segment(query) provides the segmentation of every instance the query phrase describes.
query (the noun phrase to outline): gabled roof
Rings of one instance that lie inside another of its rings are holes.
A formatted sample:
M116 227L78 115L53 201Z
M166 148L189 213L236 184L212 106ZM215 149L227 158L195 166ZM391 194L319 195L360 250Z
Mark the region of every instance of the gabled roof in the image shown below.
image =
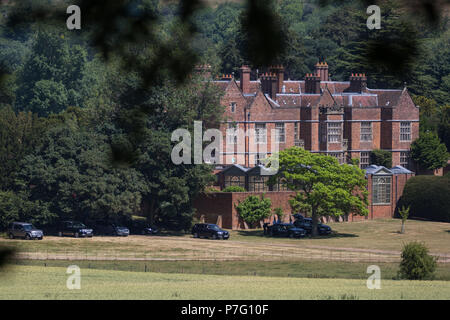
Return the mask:
M260 165L258 165L248 170L247 173L248 175L252 175L261 176L259 175L265 176L269 176L275 174L275 172L269 168L264 167L266 166Z
M392 175L393 173L392 171L383 166L371 165L366 168L365 167L366 175L366 176L369 175Z
M251 169L238 164L234 164L217 173L218 174L238 175L244 175L247 174L245 173Z
M399 165L396 166L391 169L391 172L395 173L393 174L412 174L413 172Z

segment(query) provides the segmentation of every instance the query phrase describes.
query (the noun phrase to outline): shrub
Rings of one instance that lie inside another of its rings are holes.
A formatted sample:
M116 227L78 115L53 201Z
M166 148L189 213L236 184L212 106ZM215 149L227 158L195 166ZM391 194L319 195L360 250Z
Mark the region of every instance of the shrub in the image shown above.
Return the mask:
M243 187L237 186L230 186L225 188L221 191L224 192L246 192L246 191Z
M263 194L260 199L258 196L249 196L243 201L236 205L236 209L242 219L252 227L259 221L270 216L271 212L271 201L269 198L265 198Z
M428 250L425 245L418 242L412 242L407 244L403 247L402 254L402 260L400 264L400 269L398 274L399 278L412 280L433 279L436 266L436 258L429 255Z
M280 221L283 218L284 214L283 209L280 207L278 207L274 209L273 212L277 217Z
M387 167L385 168L391 168L392 166L392 153L388 151L377 149L379 150L373 150L370 155L370 163L375 165Z
M450 197L448 196L450 193L450 185L448 177L430 176L417 176L408 180L405 186L402 197L400 199L397 208L401 208L403 206L410 208L409 218L423 218L438 221L450 222Z

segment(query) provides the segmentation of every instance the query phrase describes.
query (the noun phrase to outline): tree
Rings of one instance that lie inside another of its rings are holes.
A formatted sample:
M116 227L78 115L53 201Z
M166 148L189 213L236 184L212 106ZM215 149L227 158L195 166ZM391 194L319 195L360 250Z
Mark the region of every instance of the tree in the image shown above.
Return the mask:
M271 201L269 198L265 198L263 194L261 197L252 195L252 196L247 197L244 201L240 202L235 206L237 211L239 215L245 222L249 224L251 228L258 222L264 219L269 217L271 213Z
M345 215L350 213L364 215L368 215L368 199L367 182L364 171L354 166L346 164L339 164L336 158L319 154L311 153L299 147L293 147L279 152L279 169L277 174L271 177L269 183L273 183L279 178L286 180L287 185L290 190L297 191L297 201L303 202L309 209L312 215L313 223L313 236L317 235L317 227L320 215L327 215L338 216ZM277 160L271 158L268 164L270 166L272 162Z
M377 150L373 150L370 154L370 163L373 164L380 166L383 166L387 168L391 168L392 166L392 153L388 151L376 149Z
M77 123L72 122L51 128L45 135L41 146L37 148L21 162L21 170L17 173L16 188L24 193L24 198L30 205L35 203L46 209L37 213L33 211L33 207L29 208L30 218L34 218L38 224L47 224L59 219L73 219L83 221L101 220L108 221L124 220L139 211L142 197L148 190L142 175L134 169L128 169L112 168L110 158L110 150L105 136L88 131L84 128L80 128Z
M31 153L35 146L39 144L47 128L47 120L42 118L37 117L37 115L30 112L20 112L16 114L11 107L7 106L0 109L0 175L3 179L0 179L0 190L12 190L15 173L20 169L19 164L25 155Z
M398 274L400 278L411 280L415 280L432 279L436 266L437 259L428 254L428 250L425 245L418 242L413 242L406 244L403 248L401 256L402 258L400 265L400 269Z
M426 132L421 134L419 138L411 144L411 155L412 159L418 163L420 167L430 170L438 169L446 165L449 157L445 144L441 143L436 133L430 132Z
M404 234L405 232L405 224L407 219L408 219L410 209L409 205L408 207L401 206L403 207L399 210L399 215L401 216L402 220L401 233Z
M280 207L278 207L274 209L273 212L277 217L277 219L281 221L282 217L283 219L284 214L283 209Z
M441 112L440 121L438 125L438 133L439 137L443 143L445 143L447 150L450 150L450 104L445 106L441 107Z
M433 131L437 131L437 126L439 122L440 117L439 116L439 109L437 104L435 100L422 96L413 96L413 100L416 105L420 107L420 132Z
M19 206L16 195L13 192L9 191L6 192L0 191L0 230L4 230L8 225L10 223L18 220L19 216L19 209L18 211Z
M34 40L31 51L22 68L17 79L17 83L18 87L16 93L15 110L22 110L31 111L41 116L45 116L54 113L58 113L70 106L82 106L82 100L85 94L85 88L83 81L85 66L87 59L87 53L85 49L78 45L70 46L65 38L57 34L56 32L45 29L40 29Z

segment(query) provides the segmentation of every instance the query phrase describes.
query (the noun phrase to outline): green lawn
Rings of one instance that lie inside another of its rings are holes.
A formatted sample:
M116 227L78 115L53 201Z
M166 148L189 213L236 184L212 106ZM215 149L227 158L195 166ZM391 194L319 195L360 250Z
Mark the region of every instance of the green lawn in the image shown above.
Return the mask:
M81 290L67 290L66 285L67 276L66 268L54 267L20 266L2 274L3 279L0 280L0 299L171 299L283 299L417 299L450 299L450 283L442 281L404 281L382 280L380 290L371 290L367 289L365 280L345 279L323 279L235 276L196 275L188 274L169 274L82 269Z
M400 251L404 243L412 241L420 241L425 243L430 249L433 252L450 254L450 223L415 220L407 220L406 225L406 233L402 234L399 232L401 228L401 219L379 219L356 222L338 223L328 223L336 233L326 237L311 238L301 239L302 245L316 245L332 247L336 247L387 250L391 250ZM245 241L267 241L267 238L262 237L262 230L235 230L231 235L234 240ZM279 243L288 241L286 239L274 239L270 241Z
M396 279L399 267L399 263L374 263L327 261L313 261L309 260L297 261L197 261L93 261L78 260L76 261L58 260L20 260L14 265L27 266L66 267L71 264L77 265L81 268L86 269L112 270L138 272L171 273L226 275L258 276L308 278L328 278L351 279L368 279L367 267L372 264L377 264L380 268L383 279ZM450 281L450 264L438 264L435 275L435 280L439 280Z

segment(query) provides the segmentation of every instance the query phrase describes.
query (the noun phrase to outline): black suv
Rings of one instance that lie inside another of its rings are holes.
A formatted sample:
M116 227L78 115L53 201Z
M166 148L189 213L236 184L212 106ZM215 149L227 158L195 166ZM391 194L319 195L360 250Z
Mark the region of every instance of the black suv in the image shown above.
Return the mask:
M42 230L41 230L34 228L32 224L28 223L17 222L13 222L8 225L8 230L7 232L10 239L13 239L17 237L27 239L27 240L36 239L42 240L44 235Z
M129 229L125 227L117 225L113 223L107 224L98 223L97 225L96 223L96 234L107 235L118 236L122 236L127 237L130 233Z
M131 231L133 234L148 235L155 235L159 233L159 229L155 226L154 226L143 224L136 223L131 226Z
M193 228L192 229L192 233L194 238L200 238L205 237L203 238L221 239L228 240L229 238L229 232L226 231L214 224L208 224L202 223L204 224L195 224Z
M267 227L267 231L268 235L273 236L296 238L304 237L306 235L306 231L302 228L297 227L293 224L287 223L278 223Z
M64 236L73 236L77 238L80 237L92 237L93 235L93 229L86 227L83 223L74 221L63 221L58 228L57 234L61 237Z
M294 225L301 228L305 229L309 235L312 231L312 218L302 218L304 219L299 219L294 222ZM331 234L332 230L328 225L326 225L319 223L318 226L318 231L319 235L327 235Z

